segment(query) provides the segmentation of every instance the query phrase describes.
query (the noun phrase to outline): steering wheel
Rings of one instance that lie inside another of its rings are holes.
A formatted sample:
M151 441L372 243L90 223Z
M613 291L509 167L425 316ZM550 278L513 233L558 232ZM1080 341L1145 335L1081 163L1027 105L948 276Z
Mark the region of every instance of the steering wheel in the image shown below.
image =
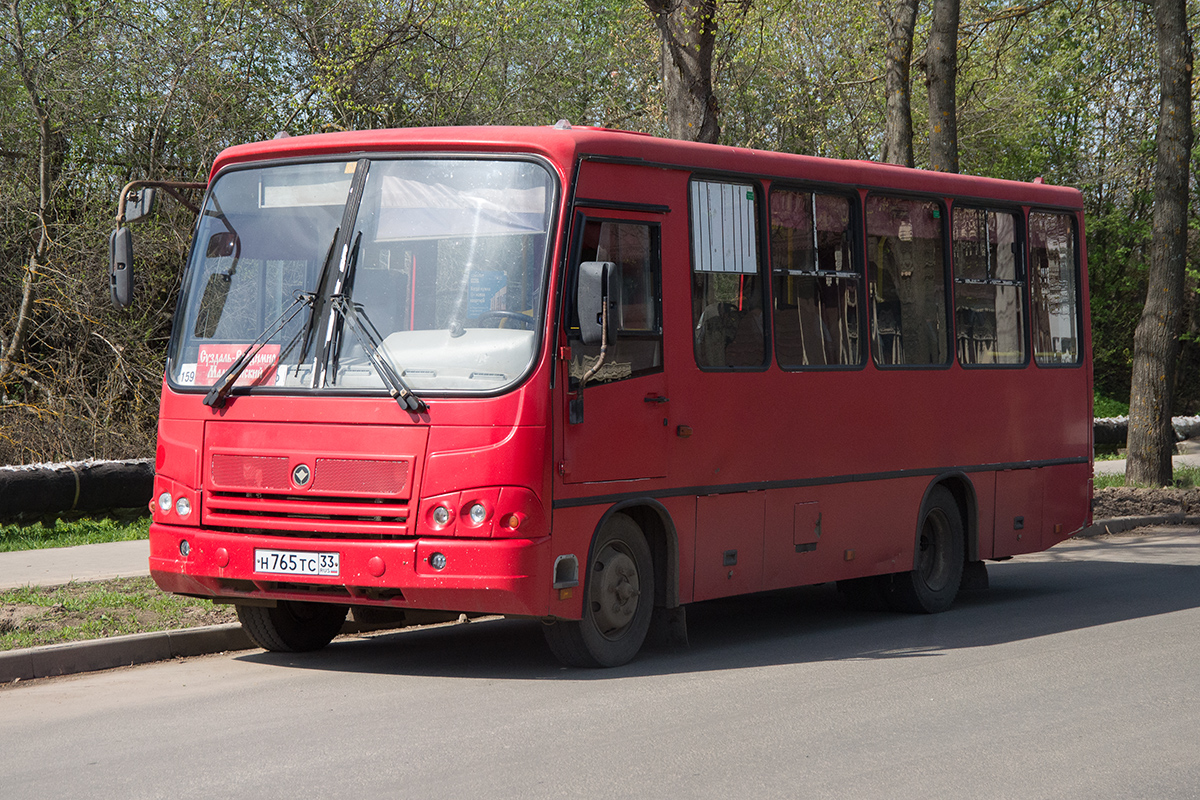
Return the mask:
M524 325L528 329L532 330L534 325L534 320L531 316L517 312L505 311L486 311L479 315L475 320L482 325L485 320L493 318L497 320L509 320Z

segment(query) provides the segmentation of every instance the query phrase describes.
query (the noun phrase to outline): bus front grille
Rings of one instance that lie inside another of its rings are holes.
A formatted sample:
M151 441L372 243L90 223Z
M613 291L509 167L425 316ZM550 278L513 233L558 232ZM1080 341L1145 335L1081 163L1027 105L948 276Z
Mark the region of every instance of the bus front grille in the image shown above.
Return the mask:
M239 532L258 532L314 538L406 538L411 535L408 523L409 506L407 502L338 497L300 497L284 494L209 492L202 501L202 521L204 525Z

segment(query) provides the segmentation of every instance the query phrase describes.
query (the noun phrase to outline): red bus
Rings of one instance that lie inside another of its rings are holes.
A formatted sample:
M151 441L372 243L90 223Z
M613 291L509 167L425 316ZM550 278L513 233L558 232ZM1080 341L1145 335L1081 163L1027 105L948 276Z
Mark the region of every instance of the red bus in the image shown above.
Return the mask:
M213 164L184 278L163 383L150 544L152 576L167 591L235 603L247 633L266 649L296 651L323 648L341 628L346 615L431 610L540 618L553 654L570 665L612 666L635 657L652 623L680 632L686 604L726 596L836 581L846 592L874 594L899 609L933 614L949 607L963 583L987 582L983 562L1048 548L1091 521L1092 387L1082 196L1074 189L700 144L559 123L552 127L387 130L284 138L227 149ZM127 250L117 241L114 297L128 298Z

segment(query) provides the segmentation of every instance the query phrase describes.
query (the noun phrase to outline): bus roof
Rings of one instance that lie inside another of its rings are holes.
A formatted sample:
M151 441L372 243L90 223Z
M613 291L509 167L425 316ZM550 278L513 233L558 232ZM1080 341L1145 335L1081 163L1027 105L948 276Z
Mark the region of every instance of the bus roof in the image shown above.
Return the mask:
M430 152L536 153L557 164L567 176L577 158L596 157L642 162L649 165L715 174L730 173L780 180L845 186L1032 205L1082 209L1082 194L1074 188L929 171L862 160L843 160L659 138L646 134L584 126L559 126L536 127L478 126L385 129L285 137L227 148L214 161L212 175L233 164L298 157L422 150Z

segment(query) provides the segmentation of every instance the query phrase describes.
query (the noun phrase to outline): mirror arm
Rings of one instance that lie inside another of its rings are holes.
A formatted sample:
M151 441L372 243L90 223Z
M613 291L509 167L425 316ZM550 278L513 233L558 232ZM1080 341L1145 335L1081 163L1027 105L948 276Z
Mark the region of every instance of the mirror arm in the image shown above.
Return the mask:
M601 322L602 322L600 351L596 361L581 378L575 397L570 400L568 411L568 424L579 424L583 422L584 408L583 400L584 390L587 383L599 370L604 363L607 355L608 339L608 303L606 298L601 310Z
M608 344L608 317L609 313L607 301L602 305L601 316L602 325L601 334L601 344L599 353L597 359L591 367L581 378L578 391L581 400L584 387L586 384L599 370L604 363L606 356Z
M129 193L141 188L162 188L176 200L194 213L199 214L199 208L180 193L182 191L203 191L207 187L207 183L191 182L140 180L128 182L121 191L118 202L118 213L116 219L117 227L121 227L125 222L126 201Z

